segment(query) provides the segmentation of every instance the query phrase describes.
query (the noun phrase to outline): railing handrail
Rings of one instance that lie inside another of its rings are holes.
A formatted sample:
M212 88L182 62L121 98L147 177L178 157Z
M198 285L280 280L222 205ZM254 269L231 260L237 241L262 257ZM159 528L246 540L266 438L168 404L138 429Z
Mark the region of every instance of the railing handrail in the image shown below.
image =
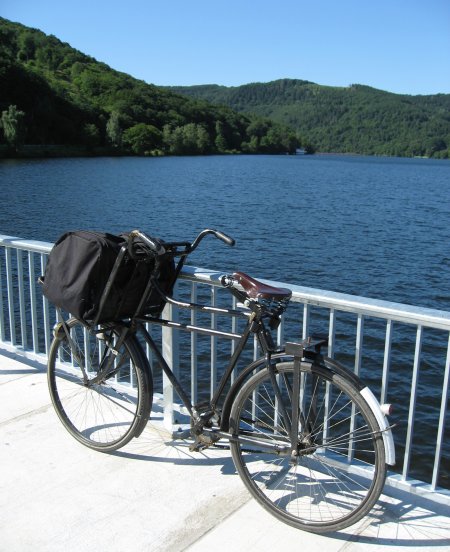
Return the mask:
M422 324L426 326L450 331L450 312L441 310L375 299L296 285L284 282L261 279L269 285L287 288L293 291L292 301L320 307L380 318L414 324ZM182 278L194 281L200 281L211 285L220 286L220 278L224 273L191 266L185 266L182 273Z
M17 237L6 235L0 235L0 246L9 247L22 250L35 252L40 253L49 254L54 244L50 242L46 242L42 241L25 239Z

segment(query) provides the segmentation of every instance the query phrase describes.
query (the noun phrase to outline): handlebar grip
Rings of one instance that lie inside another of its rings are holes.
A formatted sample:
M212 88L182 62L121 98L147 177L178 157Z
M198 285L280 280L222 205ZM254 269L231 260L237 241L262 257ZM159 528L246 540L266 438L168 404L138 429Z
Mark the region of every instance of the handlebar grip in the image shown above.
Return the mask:
M166 250L160 242L152 239L144 233L138 230L135 230L130 233L130 237L133 239L137 237L143 241L145 245L149 246L149 249L158 255L164 254Z
M211 234L224 242L228 245L233 246L235 245L235 240L223 233L223 232L211 229L205 229L197 236L192 244L191 244L189 252L193 252L206 235Z
M215 236L220 239L225 243L230 246L234 246L235 244L235 240L227 235L220 231L213 231Z

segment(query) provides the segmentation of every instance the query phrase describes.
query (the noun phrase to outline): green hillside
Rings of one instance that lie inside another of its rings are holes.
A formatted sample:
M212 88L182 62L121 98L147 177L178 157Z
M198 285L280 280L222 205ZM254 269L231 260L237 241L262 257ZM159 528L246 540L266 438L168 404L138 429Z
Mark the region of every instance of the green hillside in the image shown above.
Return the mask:
M83 147L82 151L101 153L197 154L238 152L257 153L276 153L294 151L299 142L294 132L279 124L238 113L227 107L214 106L201 99L193 99L144 82L117 71L74 49L70 45L40 31L0 18L0 127L0 144L10 144L6 155L17 153L23 144L73 146Z
M238 111L270 118L280 123L289 125L314 144L318 151L403 156L430 156L447 158L450 154L450 93L425 96L398 95L361 85L352 85L346 88L324 86L301 80L284 79L267 83L256 83L235 87L211 85L187 87L174 87L170 90L196 98L207 100L218 105L226 105Z

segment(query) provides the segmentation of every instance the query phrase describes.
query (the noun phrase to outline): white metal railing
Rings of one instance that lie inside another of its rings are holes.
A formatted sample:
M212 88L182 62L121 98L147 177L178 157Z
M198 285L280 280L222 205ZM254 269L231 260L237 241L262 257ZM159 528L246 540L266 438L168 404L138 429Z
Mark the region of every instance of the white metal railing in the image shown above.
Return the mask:
M426 489L448 496L448 492L439 488L439 480L447 475L442 467L443 456L448 467L450 453L445 448L449 440L445 438L445 424L450 371L450 312L429 309L275 282L267 282L292 289L293 299L288 314L294 320L282 324L278 333L278 339L305 337L319 325L327 331L329 340L328 355L343 360L374 387L382 404L393 396L398 404L397 427L394 431L398 455L402 462L390 479L400 484L410 484L413 480L411 466L419 466L424 473L423 464L433 465L433 469L425 470ZM52 247L51 243L30 240L0 235L0 345L22 355L45 363L51 340L51 329L56 320L56 313L42 294L37 283L38 276L44 272L47 256ZM219 278L222 273L191 267L184 267L178 292L195 302L198 296L207 297L214 304L221 300ZM424 443L414 443L414 430L421 417L417 413L417 406L421 399L420 388L422 376L427 376L427 383L432 378L433 398L434 420L427 432L430 440L426 448L434 450L430 457L424 456ZM161 337L164 356L176 371L180 371L178 332L164 327ZM196 336L194 332L189 339L191 394L195 400L199 391L198 360L200 353ZM212 384L217 380L220 353L216 336L210 338L210 352L209 360ZM173 392L167 381L162 380L165 419L172 420L174 403ZM172 307L166 307L165 315L177 318L180 314ZM207 322L209 328L218 326L215 314ZM425 361L429 364L432 357L431 377L423 367ZM199 325L194 311L190 323ZM231 332L235 333L237 322L233 318ZM438 397L435 389L441 390Z

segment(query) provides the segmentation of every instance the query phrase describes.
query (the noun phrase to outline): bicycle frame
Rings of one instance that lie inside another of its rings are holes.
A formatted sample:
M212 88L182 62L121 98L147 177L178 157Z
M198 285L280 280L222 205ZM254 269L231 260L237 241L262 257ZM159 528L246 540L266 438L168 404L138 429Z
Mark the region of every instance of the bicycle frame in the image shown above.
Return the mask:
M167 297L167 302L180 308L196 310L213 314L220 314L249 319L242 334L221 331L185 324L164 319L141 316L135 319L138 325L138 329L160 364L165 374L169 380L193 419L197 420L199 416L196 406L192 404L183 387L167 363L158 347L143 325L148 323L190 332L197 332L207 335L237 340L237 344L223 375L216 388L212 397L208 403L208 411L212 415L216 412L217 406L225 388L248 341L251 334L256 334L264 355L264 365L270 365L271 354L277 352L270 333L266 328L262 319L257 317L251 310L246 311L231 309L227 309L178 301Z
M160 364L164 372L189 413L191 418L194 435L209 435L213 443L223 437L231 442L237 438L228 432L229 426L229 408L226 409L227 414L224 418L221 414L219 427L212 428L208 422L218 413L218 403L242 353L246 346L251 334L256 334L264 354L253 364L261 369L267 367L273 376L275 382L275 375L272 365L272 355L279 356L281 352L274 348L270 333L267 330L262 319L257 320L250 314L228 309L219 309L193 304L182 304L173 300L169 301L183 307L249 318L246 327L241 335L221 332L179 323L167 320L147 317L140 317L136 320L138 324L138 329ZM219 335L239 340L223 375L215 390L212 398L207 402L193 405L180 382L169 366L155 342L144 327L144 323L158 324L162 326L185 330L190 332L201 331L205 334L214 336ZM287 455L291 453L291 444L273 443L260 438L239 436L240 442L246 442L261 449ZM227 395L224 404L231 404L238 386L233 385ZM284 402L279 395L279 402L284 417L287 422L290 418L285 410ZM247 375L255 371L244 370ZM239 379L240 387L243 380Z

